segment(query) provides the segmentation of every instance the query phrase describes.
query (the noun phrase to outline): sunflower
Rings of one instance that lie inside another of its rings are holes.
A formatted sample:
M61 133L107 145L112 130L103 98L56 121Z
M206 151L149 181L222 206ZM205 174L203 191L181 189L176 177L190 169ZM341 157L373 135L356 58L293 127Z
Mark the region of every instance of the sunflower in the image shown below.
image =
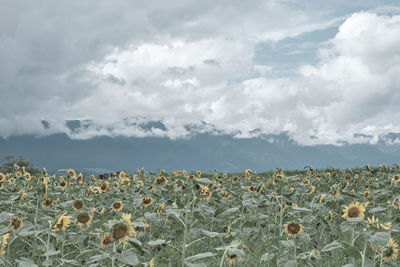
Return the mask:
M234 253L232 251L228 250L224 257L225 257L225 261L229 266L236 265L234 264L241 262L239 261L243 261L243 258L240 257Z
M359 203L358 202L352 203L344 208L343 210L344 214L341 216L344 218L364 218L365 207Z
M163 176L159 176L161 177L157 177L155 180L155 183L159 185L164 184L165 187L168 183L168 180Z
M86 226L89 226L91 224L93 216L92 214L84 213L80 213L76 218L75 223L77 223L81 229L83 225L86 224Z
M111 208L114 212L118 212L122 210L123 208L123 203L120 201L116 201L118 202L114 202L111 206Z
M71 169L68 169L67 172L68 177L71 178L76 178L76 174L75 170Z
M104 235L103 235L101 239L100 244L101 248L105 248L105 247L110 245L112 243L113 239L113 235L108 233Z
M229 193L226 191L222 194L221 199L224 200L228 200L229 198Z
M26 181L30 181L32 178L31 174L29 172L25 172L24 175Z
M112 228L112 236L121 243L126 243L129 239L130 236L136 236L137 233L134 229L130 220L131 215L129 214L124 214L121 221L116 223Z
M366 190L363 195L365 197L363 198L368 198L370 194L371 193L367 190Z
M9 226L13 226L13 229L12 229L14 233L20 230L23 226L24 225L22 219L17 217L12 219L11 220L9 224Z
M0 173L0 182L3 182L5 180L5 176L6 177L4 173Z
M307 195L311 195L315 190L315 186L311 186L311 187L306 193Z
M1 240L0 249L0 256L3 256L4 254L4 250L7 244L7 241L10 235L8 234L10 233L7 233L3 235Z
M319 199L319 203L322 203L324 199L327 195L328 194L323 194L325 193L321 194Z
M228 174L227 173L223 173L223 176L222 176L224 179L228 178Z
M246 169L244 173L245 173L245 177L248 179L250 179L252 172L250 169Z
M66 181L62 179L59 183L59 186L63 188L64 188L68 187L68 183Z
M383 258L385 262L387 262L391 260L393 260L393 261L397 259L399 252L398 244L395 241L391 236L388 242L388 247L384 252L384 258Z
M203 173L199 170L195 172L197 173L196 174L198 178L200 178L202 174Z
M149 188L148 186L148 191L151 192L154 190L154 186L152 184Z
M83 209L84 205L83 201L81 200L75 200L73 204L73 209L75 210L79 210Z
M69 225L71 222L71 220L72 216L65 216L66 213L63 213L58 219L52 231L55 232L57 232L61 230L65 231L65 230Z
M108 191L109 187L109 182L105 181L103 181L100 186L99 188L100 188L101 193L104 193Z
M30 190L34 189L33 188L33 186L31 185L27 185L27 189Z
M161 215L164 208L165 208L165 204L163 203L162 203L158 206L157 211L157 215L160 216Z
M125 172L121 171L121 173L120 171L118 175L119 179L123 180L124 178L125 180L126 175Z
M141 200L142 203L144 207L146 207L152 204L153 203L153 199L150 197L143 197Z
M53 200L50 198L46 198L46 199L42 201L42 208L50 208L53 204Z
M15 184L16 180L13 178L11 178L8 180L9 184Z
M289 222L284 225L284 230L287 235L296 239L297 235L301 235L304 231L303 227L301 224L294 222Z
M251 186L248 188L248 190L251 194L252 193L257 191L255 187Z
M149 267L154 267L155 265L155 260L153 257L149 262Z

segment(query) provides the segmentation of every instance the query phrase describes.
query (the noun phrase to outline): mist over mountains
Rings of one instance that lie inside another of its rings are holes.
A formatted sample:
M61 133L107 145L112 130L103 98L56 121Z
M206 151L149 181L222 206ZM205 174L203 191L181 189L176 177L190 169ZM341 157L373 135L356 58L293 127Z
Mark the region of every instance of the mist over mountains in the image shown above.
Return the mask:
M134 171L142 167L154 171L161 169L169 171L180 169L209 171L214 170L230 172L240 172L248 168L259 172L277 168L292 169L301 169L308 165L312 165L315 169L335 166L339 168L361 167L368 163L372 165L383 164L391 165L400 162L400 145L386 142L398 138L397 134L388 135L376 144L345 144L341 146L326 145L306 146L301 146L294 143L284 134L273 136L263 136L255 138L246 138L238 139L228 135L199 134L187 139L172 140L165 137L97 137L86 140L72 140L65 134L56 134L42 137L37 137L30 135L12 136L6 139L0 138L0 150L1 162L4 162L4 156L9 154L16 155L22 155L38 167L45 167L49 170L55 170L65 168L73 168L90 173L102 173L121 170Z

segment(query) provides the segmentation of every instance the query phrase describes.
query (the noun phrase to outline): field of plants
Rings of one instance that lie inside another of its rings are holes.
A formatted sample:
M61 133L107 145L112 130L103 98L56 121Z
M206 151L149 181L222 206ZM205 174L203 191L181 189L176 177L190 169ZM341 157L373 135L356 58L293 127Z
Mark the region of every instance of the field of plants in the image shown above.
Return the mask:
M34 175L16 164L11 172L0 173L0 265L11 266L185 266L193 267L214 266L399 266L400 218L400 166L383 166L341 170L335 168L315 170L310 166L298 171L275 170L263 173L256 173L249 170L235 174L176 171L168 173L163 170L154 173L141 169L134 173L120 172L98 176L82 174L72 169L58 171L49 175L44 168L41 175Z

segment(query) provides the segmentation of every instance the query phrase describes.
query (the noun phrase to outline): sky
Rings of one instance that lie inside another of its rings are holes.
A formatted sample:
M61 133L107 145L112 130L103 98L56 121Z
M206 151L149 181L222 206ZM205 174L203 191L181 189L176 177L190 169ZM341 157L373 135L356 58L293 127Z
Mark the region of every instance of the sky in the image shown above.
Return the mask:
M399 1L357 0L300 1L294 0L244 1L186 1L182 0L160 1L104 1L14 1L0 0L0 137L6 139L16 136L30 135L41 137L63 133L73 140L88 140L99 137L117 138L162 137L172 140L189 139L199 134L230 135L234 138L256 138L268 135L287 135L294 143L303 146L356 144L376 144L390 134L400 133L400 7ZM399 138L388 138L387 144L400 143Z

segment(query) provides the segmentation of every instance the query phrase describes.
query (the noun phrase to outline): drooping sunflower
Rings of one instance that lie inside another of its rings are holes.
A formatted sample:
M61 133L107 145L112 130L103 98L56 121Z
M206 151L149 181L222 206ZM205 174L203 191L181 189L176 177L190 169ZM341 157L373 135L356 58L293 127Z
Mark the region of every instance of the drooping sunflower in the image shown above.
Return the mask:
M284 225L284 232L289 236L295 238L298 236L296 235L301 235L304 231L304 229L302 225L298 223L294 222L289 222Z
M118 202L115 202L111 204L111 208L114 212L118 212L122 210L123 208L123 203L120 201L116 201Z
M158 206L157 211L157 215L160 216L161 215L164 208L165 208L165 204L163 203L162 203Z
M68 169L67 172L68 177L71 178L76 178L76 174L75 170L71 169Z
M4 255L4 251L7 244L7 241L10 235L11 234L7 233L3 235L1 240L0 249L0 256L3 256Z
M306 193L306 195L311 195L315 190L315 186L311 186L311 187Z
M226 264L228 264L230 266L234 265L244 260L244 259L237 255L233 252L229 250L228 250L224 257L225 259Z
M53 204L53 200L50 198L46 198L46 199L42 201L42 208L50 208Z
M344 208L343 210L344 214L341 216L344 218L364 218L364 214L365 210L366 210L364 206L357 202L354 203L354 202Z
M24 225L22 219L17 217L13 218L12 218L9 224L9 226L13 226L13 229L12 230L14 233L20 230L23 226Z
M104 235L103 235L101 239L100 244L101 248L105 248L107 246L111 245L111 244L113 240L113 235L108 233Z
M73 209L75 210L79 210L83 209L84 205L83 201L81 200L75 200L73 204Z
M153 198L151 197L143 197L141 200L142 203L144 207L146 207L152 204L153 204Z
M81 229L82 227L85 223L88 227L91 223L93 216L94 215L85 212L84 213L80 213L76 218L75 223L77 223L78 224Z
M384 258L383 258L385 262L387 262L391 260L395 261L397 259L399 252L398 244L395 241L391 236L388 242L388 245L384 252Z
M53 232L57 232L61 230L65 231L65 230L69 225L71 222L72 216L68 216L64 215L67 213L63 213L58 219L52 230Z

